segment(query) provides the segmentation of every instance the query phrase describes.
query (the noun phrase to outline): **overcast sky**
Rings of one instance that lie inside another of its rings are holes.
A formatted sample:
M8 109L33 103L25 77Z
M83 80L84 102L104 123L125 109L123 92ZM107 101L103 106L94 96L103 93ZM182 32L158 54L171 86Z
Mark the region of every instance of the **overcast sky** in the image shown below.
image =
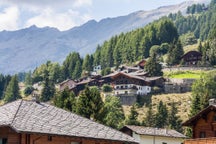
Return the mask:
M0 0L0 31L5 30L15 30L31 26L31 25L35 25L39 27L44 27L46 26L55 27L62 31L67 30L75 26L78 26L86 22L91 19L94 19L98 21L104 18L111 17L115 17L129 14L130 13L141 10L149 10L157 8L163 6L181 3L186 0L149 0L151 1L143 0Z

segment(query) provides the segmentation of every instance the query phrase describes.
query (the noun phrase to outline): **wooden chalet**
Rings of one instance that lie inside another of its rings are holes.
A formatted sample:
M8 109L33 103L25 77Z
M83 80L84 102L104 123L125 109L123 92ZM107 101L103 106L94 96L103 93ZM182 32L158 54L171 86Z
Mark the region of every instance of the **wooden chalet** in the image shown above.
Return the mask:
M216 101L213 99L212 98L209 102L210 105L206 108L201 111L197 114L182 124L183 126L187 126L192 128L193 136L192 134L192 139L187 140L183 143L188 144L215 144L216 142Z
M131 75L127 73L122 72L119 72L111 74L105 78L110 78L111 84L114 89L115 96L116 95L144 95L150 93L151 91L150 83L143 78L135 75Z
M190 51L188 52L182 56L182 59L184 63L186 66L197 65L200 60L201 62L202 56L202 54L200 52L196 51Z
M137 144L138 142L133 138L119 131L115 130L111 128L82 117L59 108L43 103L32 101L17 100L13 102L0 106L0 143L3 144L126 144Z
M59 90L62 91L67 87L69 88L67 89L72 89L76 87L77 83L74 81L70 79L68 79L64 81L59 84Z
M119 130L135 138L141 144L182 144L182 143L186 137L186 136L174 130L170 129L166 129L150 127L138 126L130 125L126 125L121 129Z

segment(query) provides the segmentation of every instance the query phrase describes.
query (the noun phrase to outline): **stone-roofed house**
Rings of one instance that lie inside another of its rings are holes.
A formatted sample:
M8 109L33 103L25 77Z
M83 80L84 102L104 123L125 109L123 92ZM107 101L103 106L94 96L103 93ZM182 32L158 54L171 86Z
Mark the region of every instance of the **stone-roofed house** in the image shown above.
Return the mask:
M59 90L62 91L67 87L68 89L72 89L76 87L77 83L74 81L70 79L68 79L64 81L59 84Z
M135 138L141 144L182 144L186 136L174 130L168 129L162 129L150 127L136 126L130 125L126 125L119 131L121 131Z
M138 143L135 139L121 132L108 127L77 115L53 106L48 104L32 101L17 100L13 102L0 106L0 143L3 144L120 144L129 143L134 144Z

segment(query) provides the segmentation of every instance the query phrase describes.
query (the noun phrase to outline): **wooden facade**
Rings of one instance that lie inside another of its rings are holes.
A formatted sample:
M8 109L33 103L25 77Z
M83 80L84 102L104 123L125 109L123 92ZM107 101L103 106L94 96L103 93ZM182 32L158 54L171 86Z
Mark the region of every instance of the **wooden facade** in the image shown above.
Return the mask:
M2 142L2 144L124 144L123 142L119 142L107 140L92 139L75 137L63 136L51 135L45 134L27 133L18 133L11 128L9 127L0 127L0 139L0 143ZM1 141L3 138L4 140L4 142Z
M184 123L183 122L183 126L188 126L192 128L193 136L192 134L192 139L187 140L183 143L188 144L200 144L204 143L207 144L216 143L216 106L214 105L210 105L205 109L200 112L196 115Z
M216 138L214 137L210 138L206 138L198 139L189 139L184 142L184 144L216 144Z
M48 104L36 101L17 100L13 102L0 106L0 144L125 144L123 143L132 144L137 144L138 142L133 138L121 132L88 119L84 118L80 116L58 108Z
M182 56L182 59L185 65L197 65L200 60L201 62L202 56L202 54L200 52L196 51L190 51L188 52Z
M114 86L115 85L128 84L133 84L142 86L151 85L146 81L145 81L141 78L134 76L130 76L122 73L118 73L118 74L112 77L113 81Z

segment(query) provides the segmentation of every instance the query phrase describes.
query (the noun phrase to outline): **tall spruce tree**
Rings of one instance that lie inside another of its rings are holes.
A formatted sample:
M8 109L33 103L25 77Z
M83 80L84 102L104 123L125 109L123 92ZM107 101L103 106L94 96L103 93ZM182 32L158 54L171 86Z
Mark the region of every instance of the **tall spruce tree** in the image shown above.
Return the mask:
M103 102L100 96L100 94L99 90L95 87L92 88L86 87L81 93L78 98L76 108L76 113L77 113L85 117L90 119L91 118L95 120L96 121L101 121L101 117L100 116L103 106Z
M154 127L155 125L155 116L153 112L152 105L150 104L148 108L148 110L146 114L146 118L145 116L142 123L142 125L149 127Z
M177 132L182 132L181 122L182 124L182 122L179 116L177 116L178 111L176 107L174 102L172 102L171 105L171 109L168 115L168 123L170 128L179 131Z
M161 63L160 65L156 58L156 54L153 54L148 60L145 65L145 68L144 68L147 73L148 71L148 75L151 76L161 76L163 75Z
M136 107L134 104L130 109L130 113L127 119L126 120L125 124L128 125L139 125L138 118L138 112L136 111Z
M167 126L167 121L168 113L166 105L164 105L162 101L160 101L158 107L157 108L157 112L155 116L155 126L158 128L165 128L163 127Z
M120 128L123 126L123 122L125 118L122 106L119 98L114 96L108 96L107 98L106 96L103 112L103 117L104 115L103 122L104 124L113 128L119 129Z
M48 101L54 96L55 92L55 87L54 82L49 79L49 74L47 70L45 70L44 75L44 82L42 91L41 95L40 100L44 102Z
M55 95L54 100L54 105L60 108L62 108L69 111L74 112L76 111L76 102L75 95L72 91L71 93L67 87L66 89L65 89L61 92L59 92L59 93Z
M167 61L168 65L175 65L180 64L181 58L181 57L184 53L182 45L179 39L176 43L172 44L168 52Z
M10 102L21 98L20 91L19 93L18 79L17 75L16 75L12 76L12 77L8 85L7 86L4 96L4 101L6 102Z

